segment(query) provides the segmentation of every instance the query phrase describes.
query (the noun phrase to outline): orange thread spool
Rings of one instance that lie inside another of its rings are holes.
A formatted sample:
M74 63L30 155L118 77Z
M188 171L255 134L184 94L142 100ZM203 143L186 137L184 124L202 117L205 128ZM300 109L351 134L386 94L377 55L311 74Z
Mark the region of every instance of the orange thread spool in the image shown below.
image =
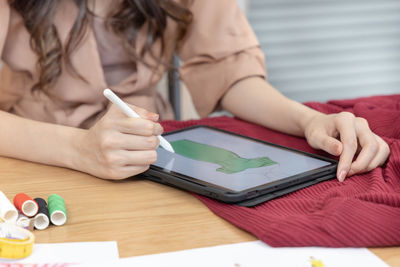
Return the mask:
M22 212L25 216L31 217L36 215L38 211L38 205L32 198L27 195L23 193L20 193L15 196L13 201L16 208Z

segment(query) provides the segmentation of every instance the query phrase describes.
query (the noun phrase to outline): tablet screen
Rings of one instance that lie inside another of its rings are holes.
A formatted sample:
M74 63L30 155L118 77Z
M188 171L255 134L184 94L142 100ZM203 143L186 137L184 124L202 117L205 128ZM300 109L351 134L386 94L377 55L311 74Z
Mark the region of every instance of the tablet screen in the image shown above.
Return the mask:
M301 153L232 134L205 127L198 127L165 135L165 138L170 142L176 153L171 153L165 150L161 147L157 148L158 156L158 160L154 165L161 168L166 172L182 174L203 182L208 183L236 192L245 190L270 183L275 181L330 165L330 162L308 156Z

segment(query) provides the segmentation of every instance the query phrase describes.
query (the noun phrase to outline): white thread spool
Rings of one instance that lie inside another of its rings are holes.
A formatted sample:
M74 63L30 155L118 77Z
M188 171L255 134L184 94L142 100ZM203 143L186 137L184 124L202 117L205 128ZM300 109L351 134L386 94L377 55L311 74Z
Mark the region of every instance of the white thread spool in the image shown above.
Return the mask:
M18 211L1 190L0 193L0 217L3 221L13 223L15 223L18 217Z

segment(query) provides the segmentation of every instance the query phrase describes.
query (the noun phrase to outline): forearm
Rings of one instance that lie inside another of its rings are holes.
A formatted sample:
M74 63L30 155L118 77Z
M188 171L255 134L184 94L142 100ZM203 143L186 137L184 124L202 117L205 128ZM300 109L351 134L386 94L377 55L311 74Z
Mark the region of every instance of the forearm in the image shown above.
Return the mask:
M0 155L35 162L57 166L78 169L76 164L78 144L76 142L77 138L85 130L64 126L35 121L23 118L1 111L0 112Z
M259 124L269 128L290 134L300 136L304 136L304 132L305 126L312 117L318 114L318 112L307 107L284 96L262 78L256 77L251 77L238 82L225 94L221 102L223 108L236 116L245 120Z

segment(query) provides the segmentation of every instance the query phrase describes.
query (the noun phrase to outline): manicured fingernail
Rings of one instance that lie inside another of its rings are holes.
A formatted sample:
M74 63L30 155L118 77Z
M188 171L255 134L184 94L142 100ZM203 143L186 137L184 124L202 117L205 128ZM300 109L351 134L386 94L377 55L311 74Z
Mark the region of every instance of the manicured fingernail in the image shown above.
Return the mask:
M154 120L158 120L159 118L159 114L158 114L151 112L147 114L147 116L152 119Z
M339 144L335 144L334 147L334 155L340 155L340 151L341 153L340 149L340 145Z
M343 182L346 176L346 171L342 170L339 174L339 176L337 177L339 181L339 182Z

